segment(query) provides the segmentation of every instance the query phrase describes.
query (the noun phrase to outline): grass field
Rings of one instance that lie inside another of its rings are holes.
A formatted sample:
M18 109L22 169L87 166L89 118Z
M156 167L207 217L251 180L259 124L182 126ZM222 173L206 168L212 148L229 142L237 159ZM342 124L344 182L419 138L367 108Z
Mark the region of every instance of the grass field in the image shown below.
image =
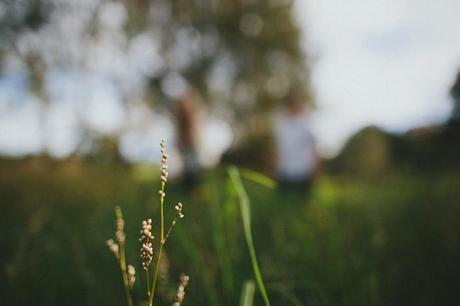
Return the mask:
M370 180L323 176L317 182L308 198L303 195L263 186L244 179L251 202L254 241L261 269L272 305L348 305L352 306L419 305L458 305L460 299L457 294L460 282L460 172L424 175L392 174ZM0 305L125 305L123 288L115 260L104 243L114 232L114 206L121 205L126 219L128 259L141 272L138 257L140 221L150 215L156 221L158 205L157 169L98 166L69 162L3 161L0 168ZM254 278L244 237L239 209L225 170L221 168L206 174L203 184L191 191L172 184L167 189L167 214L174 215L173 205L178 201L184 203L185 218L177 226L166 248L169 265L163 268L160 283L161 305L169 305L180 273L185 272L191 276L184 305L234 306L239 304L243 283ZM138 285L133 293L138 306L144 293ZM255 305L262 305L260 295L256 292ZM138 274L138 283L145 279Z

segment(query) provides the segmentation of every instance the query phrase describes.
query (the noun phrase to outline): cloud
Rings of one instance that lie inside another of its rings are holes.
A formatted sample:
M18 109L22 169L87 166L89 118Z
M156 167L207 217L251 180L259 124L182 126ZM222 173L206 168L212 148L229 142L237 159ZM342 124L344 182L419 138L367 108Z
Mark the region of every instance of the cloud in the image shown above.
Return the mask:
M374 124L393 131L403 131L418 125L441 122L448 117L451 105L448 96L448 92L460 63L460 20L457 15L460 10L460 2L453 0L438 2L425 0L389 1L376 1L354 0L344 2L339 0L325 1L296 1L297 17L304 31L304 45L306 50L315 60L312 69L312 79L317 95L318 112L315 116L314 126L323 152L330 155L335 154L350 135L360 128L370 124Z

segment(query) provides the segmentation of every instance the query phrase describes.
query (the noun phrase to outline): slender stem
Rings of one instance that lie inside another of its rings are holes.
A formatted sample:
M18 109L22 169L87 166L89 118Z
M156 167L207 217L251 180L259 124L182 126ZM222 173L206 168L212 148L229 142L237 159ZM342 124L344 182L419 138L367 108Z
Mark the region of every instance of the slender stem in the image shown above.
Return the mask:
M149 274L149 270L147 270L145 274L146 274L146 279L147 295L148 300L150 297L150 285Z
M160 225L161 229L160 238L160 243L163 242L164 238L164 196L165 183L163 181L161 184L161 188L160 205Z
M165 245L168 238L172 230L172 229L177 221L177 218L175 218L171 224L162 242L160 242L160 247L156 264L156 266L154 274L154 281L152 289L152 295L153 295L155 290L158 276L159 271L159 267L162 255L164 245Z
M163 243L161 243L160 246L158 254L154 275L152 288L150 297L149 306L153 306L153 298L154 296L157 283L158 277L159 268L163 250Z
M133 306L129 287L129 283L126 268L126 262L125 249L124 244L120 244L120 267L121 269L123 282L127 300L128 304L128 306Z
M170 234L173 228L177 222L178 218L176 217L175 217L172 222L166 234L164 239L166 244L166 240L167 241Z
M149 301L149 306L153 306L153 300L157 283L158 277L159 268L161 260L163 249L164 243L165 245L164 224L164 199L165 195L164 191L165 187L165 182L163 181L161 182L160 195L160 245L154 273L153 280L152 288Z

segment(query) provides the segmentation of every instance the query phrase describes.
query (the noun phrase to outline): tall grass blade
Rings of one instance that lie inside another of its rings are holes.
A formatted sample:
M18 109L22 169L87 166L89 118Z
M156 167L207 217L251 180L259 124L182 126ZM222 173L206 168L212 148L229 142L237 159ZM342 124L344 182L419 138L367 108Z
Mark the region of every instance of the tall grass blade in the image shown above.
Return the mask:
M240 306L253 306L254 295L255 291L255 284L253 280L249 280L244 283L240 299Z
M202 271L199 274L201 281L203 285L203 292L206 296L207 301L207 305L215 306L222 305L221 301L219 299L219 295L213 283L212 274L201 253L197 246L198 244L194 243L184 230L182 227L176 227L176 237L181 245L184 251L192 261L193 266L195 271Z
M264 285L259 266L257 261L255 249L253 243L251 228L251 222L250 203L249 198L244 187L238 170L235 166L231 166L228 171L230 179L235 189L239 202L245 237L251 259L251 262L258 287L261 295L266 306L270 305L269 299Z
M226 296L235 296L233 268L232 269L230 254L227 249L226 243L228 236L226 235L225 220L229 218L231 215L228 210L228 205L222 205L222 204L219 198L219 186L217 178L212 178L207 181L206 187L210 200L209 212L213 230L211 232L213 242L221 272L223 289Z
M250 169L244 168L240 168L239 171L242 177L249 180L271 189L275 189L276 185L276 181L260 173Z

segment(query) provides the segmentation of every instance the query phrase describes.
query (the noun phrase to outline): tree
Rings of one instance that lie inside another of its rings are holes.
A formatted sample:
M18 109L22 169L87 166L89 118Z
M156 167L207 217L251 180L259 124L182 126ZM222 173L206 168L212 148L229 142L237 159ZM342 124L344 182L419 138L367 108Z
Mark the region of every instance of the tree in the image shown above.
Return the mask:
M300 34L292 14L291 0L216 0L212 1L190 0L85 1L81 0L36 0L32 1L8 1L3 5L6 18L0 34L6 43L0 48L3 71L10 61L19 59L25 67L31 91L44 103L53 102L50 93L52 75L78 75L83 79L90 79L95 76L113 84L126 110L130 111L130 105L147 104L157 109L167 109L165 101L173 99L181 84L187 83L198 90L211 110L220 114L238 126L243 126L255 121L254 115L263 116L272 110L292 87L300 88L308 98L309 93L306 61L300 46ZM84 120L79 120L85 136L94 133Z

